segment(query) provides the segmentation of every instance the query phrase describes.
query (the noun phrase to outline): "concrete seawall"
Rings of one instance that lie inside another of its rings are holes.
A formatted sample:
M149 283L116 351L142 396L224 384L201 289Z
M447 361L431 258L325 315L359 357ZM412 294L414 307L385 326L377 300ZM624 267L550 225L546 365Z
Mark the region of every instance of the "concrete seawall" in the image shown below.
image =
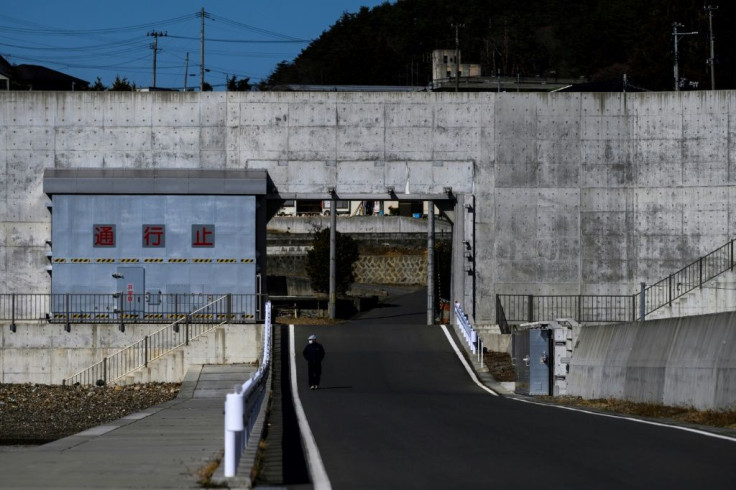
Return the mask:
M588 399L599 398L613 398L678 406L690 406L700 409L736 409L736 311L706 315L656 320L645 322L585 327L581 329L570 366L568 393Z

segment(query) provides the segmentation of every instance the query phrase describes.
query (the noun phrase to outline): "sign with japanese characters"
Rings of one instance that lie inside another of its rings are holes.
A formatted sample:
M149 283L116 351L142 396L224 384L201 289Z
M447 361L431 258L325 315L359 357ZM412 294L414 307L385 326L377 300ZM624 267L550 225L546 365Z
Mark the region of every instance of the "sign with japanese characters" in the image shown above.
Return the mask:
M194 248L211 248L215 246L215 224L194 224L191 229L191 246Z
M93 224L93 247L96 248L106 247L113 248L116 246L116 226L113 224Z
M144 224L142 227L142 248L165 248L166 241L165 238L165 225L161 224Z

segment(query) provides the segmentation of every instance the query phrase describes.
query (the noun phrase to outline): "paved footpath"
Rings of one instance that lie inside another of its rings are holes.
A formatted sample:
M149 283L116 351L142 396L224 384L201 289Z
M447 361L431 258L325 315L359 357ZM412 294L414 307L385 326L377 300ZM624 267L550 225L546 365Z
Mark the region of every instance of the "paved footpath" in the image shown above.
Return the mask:
M247 365L212 366L189 371L177 399L72 436L45 445L12 452L3 452L0 456L0 489L171 489L202 488L197 482L197 472L220 454L223 447L223 410L225 395L244 382L255 368Z

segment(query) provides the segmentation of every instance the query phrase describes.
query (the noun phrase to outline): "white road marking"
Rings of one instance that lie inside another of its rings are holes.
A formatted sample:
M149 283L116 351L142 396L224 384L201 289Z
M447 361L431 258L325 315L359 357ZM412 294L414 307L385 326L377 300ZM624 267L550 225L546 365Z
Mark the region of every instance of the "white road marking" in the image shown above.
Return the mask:
M500 396L495 391L486 386L480 382L475 373L469 365L461 353L447 329L445 325L440 325L450 344L471 378L478 386L494 396Z
M332 488L312 432L310 428L298 393L297 382L294 327L292 323L289 327L290 374L291 380L291 388L294 406L305 448L307 461L313 485L315 490L330 490Z
M568 406L553 404L541 403L531 400L527 400L519 398L510 398L512 399L521 402L554 408L558 408L594 415L611 418L627 420L640 423L661 427L679 430L729 441L736 442L736 438L697 429L682 426L660 423L653 421L619 415L601 413Z

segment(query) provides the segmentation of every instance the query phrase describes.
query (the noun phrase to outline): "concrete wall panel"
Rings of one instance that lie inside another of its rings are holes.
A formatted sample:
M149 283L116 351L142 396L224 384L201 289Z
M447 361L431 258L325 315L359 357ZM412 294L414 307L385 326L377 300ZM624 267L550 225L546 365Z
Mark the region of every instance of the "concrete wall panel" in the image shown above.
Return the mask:
M383 104L367 103L338 102L336 106L337 115L336 120L336 124L340 127L371 128L383 128L385 119L384 115L385 107Z
M103 119L102 100L98 97L92 95L81 97L75 94L67 93L63 93L64 95L59 94L57 101L57 107L56 124L57 128L72 127L102 127Z
M337 128L336 160L385 160L384 147L384 128L377 126L348 126Z
M335 132L319 126L289 126L288 139L289 158L295 160L335 160L337 152L337 137Z
M288 123L291 127L297 126L318 127L332 127L336 125L337 121L337 110L334 101L324 101L326 102L292 105L290 105L288 114L289 118Z
M200 126L204 128L211 127L225 127L227 118L227 102L229 93L209 92L200 94L199 102L199 120Z
M155 121L152 113L153 109L154 100L152 96L141 96L141 94L130 92L105 92L100 96L103 101L102 109L104 116L104 127L111 127L123 126L132 127L150 127L161 122Z

